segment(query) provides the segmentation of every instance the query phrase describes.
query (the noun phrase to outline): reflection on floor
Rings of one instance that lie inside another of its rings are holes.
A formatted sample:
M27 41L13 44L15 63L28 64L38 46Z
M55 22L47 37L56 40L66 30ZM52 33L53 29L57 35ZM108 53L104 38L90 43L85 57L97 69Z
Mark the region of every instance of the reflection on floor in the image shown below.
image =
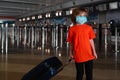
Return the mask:
M44 49L43 53L40 48L40 50L31 50L30 52L18 53L20 52L14 53L10 53L7 55L0 53L0 80L21 80L21 79L23 75L34 67L42 61L46 59L51 56L55 56L59 57L59 58L63 63L64 65L67 62L68 58L67 49L65 48L60 49L56 48L55 50L53 49ZM96 48L97 50L98 55L98 59L94 61L94 80L120 80L120 52L114 52L113 47L108 45L106 49L106 46L104 45L103 44L102 48ZM67 66L59 73L54 77L53 76L52 80L75 80L75 76L76 74L75 70L74 61ZM119 49L120 51L120 48Z

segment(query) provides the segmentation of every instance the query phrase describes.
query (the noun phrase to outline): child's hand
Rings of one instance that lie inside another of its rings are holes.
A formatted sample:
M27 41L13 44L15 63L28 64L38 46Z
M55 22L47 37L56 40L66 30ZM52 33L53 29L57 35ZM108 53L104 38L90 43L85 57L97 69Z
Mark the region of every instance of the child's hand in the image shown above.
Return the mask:
M98 58L96 53L94 53L95 59L97 59Z
M73 59L74 58L73 54L70 54L70 59Z

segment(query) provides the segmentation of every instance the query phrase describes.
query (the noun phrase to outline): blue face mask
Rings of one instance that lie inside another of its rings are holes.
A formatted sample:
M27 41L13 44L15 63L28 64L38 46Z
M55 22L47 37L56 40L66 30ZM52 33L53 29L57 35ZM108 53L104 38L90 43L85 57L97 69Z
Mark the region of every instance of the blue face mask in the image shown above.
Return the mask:
M85 16L76 16L76 22L79 24L83 24L87 22L87 17Z

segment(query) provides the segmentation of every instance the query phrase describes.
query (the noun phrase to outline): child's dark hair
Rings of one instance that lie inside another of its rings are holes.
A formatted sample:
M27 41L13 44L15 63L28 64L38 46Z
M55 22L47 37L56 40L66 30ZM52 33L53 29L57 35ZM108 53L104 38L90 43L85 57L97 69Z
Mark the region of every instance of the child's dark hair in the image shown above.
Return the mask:
M86 12L87 15L88 13L88 9L86 8L84 8L80 7L82 8L77 8L73 9L71 17L71 22L72 20L73 24L76 24L76 17L79 13L80 15L80 12Z

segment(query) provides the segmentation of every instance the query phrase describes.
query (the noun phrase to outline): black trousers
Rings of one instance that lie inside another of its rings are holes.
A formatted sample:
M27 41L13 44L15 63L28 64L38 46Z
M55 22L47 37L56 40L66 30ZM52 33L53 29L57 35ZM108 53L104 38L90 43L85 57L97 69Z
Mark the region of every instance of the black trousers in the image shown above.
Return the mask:
M76 80L82 80L83 79L84 71L85 69L86 79L87 80L93 80L93 60L91 60L86 62L80 63L75 63L76 67L77 75L76 76Z

